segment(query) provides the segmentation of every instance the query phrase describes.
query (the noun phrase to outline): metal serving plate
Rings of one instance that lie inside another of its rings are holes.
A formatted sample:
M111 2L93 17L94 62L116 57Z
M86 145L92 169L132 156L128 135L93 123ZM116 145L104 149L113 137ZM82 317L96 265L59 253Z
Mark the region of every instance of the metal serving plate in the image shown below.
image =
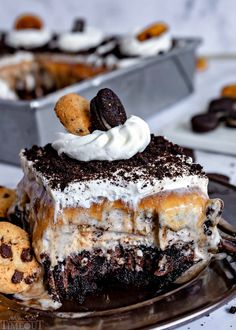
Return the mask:
M64 309L53 312L41 312L37 310L29 309L10 299L0 294L0 329L3 324L6 329L18 329L20 324L25 330L27 325L27 329L50 329L55 330L69 327L73 329L90 330L94 329L98 330L127 329L147 328L164 329L176 326L204 315L217 308L227 301L236 294L236 258L234 262L225 259L212 261L209 266L202 271L195 279L188 283L164 293L154 291L137 290L111 287L108 291L89 297L84 304L79 306L74 303L70 305L64 306ZM236 206L235 202L236 196L236 187L217 181L210 181L209 192L211 198L219 197L223 199L225 203L224 217L236 226Z
M193 90L193 80L195 68L195 51L200 42L200 39L177 39L177 45L168 53L144 60L132 66L107 73L74 85L51 94L41 99L33 101L12 101L0 100L0 161L19 164L18 154L20 149L26 147L30 147L35 144L39 145L43 145L55 139L55 133L63 129L55 115L53 110L55 103L59 97L67 93L78 93L89 99L95 96L98 90L105 87L113 89L120 97L126 108L128 114L135 114L145 118L155 113L176 102L190 94Z

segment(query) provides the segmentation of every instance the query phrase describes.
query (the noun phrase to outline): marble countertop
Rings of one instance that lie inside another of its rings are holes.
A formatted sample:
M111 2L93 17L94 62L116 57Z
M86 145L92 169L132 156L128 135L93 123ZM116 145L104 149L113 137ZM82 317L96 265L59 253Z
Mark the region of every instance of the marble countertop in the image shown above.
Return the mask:
M182 115L184 115L189 105L189 113L199 112L199 107L201 107L208 102L210 98L217 97L223 80L224 83L231 82L233 78L236 71L236 60L232 61L211 61L207 71L197 74L196 81L196 92L185 100L169 108L162 112L157 114L148 120L151 130L156 133L169 123ZM231 305L236 305L236 296L232 301L213 312L208 317L204 316L199 319L189 323L186 325L178 327L179 330L195 330L199 329L212 330L227 330L236 329L236 315L228 314L228 310ZM231 183L236 185L236 157L228 156L230 155L217 154L196 150L196 160L203 165L206 172L215 172L224 174L230 176ZM22 172L20 168L0 163L0 184L14 188L21 178L22 176ZM218 76L218 79L214 78Z

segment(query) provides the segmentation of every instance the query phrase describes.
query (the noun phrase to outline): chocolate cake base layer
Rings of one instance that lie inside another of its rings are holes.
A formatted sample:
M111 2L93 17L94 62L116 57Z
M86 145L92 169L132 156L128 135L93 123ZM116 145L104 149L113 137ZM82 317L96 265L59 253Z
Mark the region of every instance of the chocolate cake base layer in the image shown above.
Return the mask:
M190 243L180 246L173 246L167 249L163 252L156 248L141 246L130 248L126 248L119 246L112 250L105 253L101 250L85 251L73 256L68 256L63 262L59 262L54 268L51 267L49 255L41 255L45 271L44 281L47 289L54 300L63 302L73 300L82 303L88 294L96 292L111 284L119 284L130 285L138 287L148 287L152 286L153 290L157 290L164 289L174 281L185 271L191 267L194 263L194 257L193 248Z

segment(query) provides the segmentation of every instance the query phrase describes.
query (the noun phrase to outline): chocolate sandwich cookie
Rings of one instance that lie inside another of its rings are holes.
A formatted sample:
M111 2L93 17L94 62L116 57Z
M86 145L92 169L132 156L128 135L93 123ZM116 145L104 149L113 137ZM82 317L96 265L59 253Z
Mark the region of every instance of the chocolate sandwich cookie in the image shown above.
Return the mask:
M101 90L96 94L98 95L91 100L90 108L91 116L92 131L97 130L107 131L113 127L118 126L124 124L127 119L126 113L124 108L120 100L116 94L111 90L106 88Z
M217 99L212 100L209 104L208 111L209 113L213 113L221 120L225 120L229 112L233 111L235 106L235 102L232 98L226 97L222 97Z
M80 18L79 18L75 20L73 24L72 31L73 32L83 32L85 28L85 20Z
M195 132L199 133L203 133L211 131L218 127L219 123L219 119L217 117L214 113L208 113L204 114L200 114L193 116L191 120L192 130Z
M236 111L231 111L228 115L226 119L226 123L227 127L234 128L236 128Z

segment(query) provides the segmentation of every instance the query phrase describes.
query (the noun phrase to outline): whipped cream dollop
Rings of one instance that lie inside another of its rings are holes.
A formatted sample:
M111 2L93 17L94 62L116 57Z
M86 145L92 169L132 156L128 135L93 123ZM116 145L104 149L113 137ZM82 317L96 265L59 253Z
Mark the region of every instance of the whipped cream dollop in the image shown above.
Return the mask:
M45 29L38 30L36 29L24 29L22 30L14 30L8 33L5 40L6 44L12 47L16 48L23 47L26 49L32 49L44 46L45 45L50 41L52 37L52 33L49 31Z
M102 160L110 161L117 160L128 159L140 152L144 151L150 142L150 131L146 122L137 116L130 116L123 125L114 127L107 131L96 130L91 134L84 136L79 136L68 133L59 133L59 139L52 143L52 147L57 150L59 155L64 153L71 158L81 161Z
M153 56L159 53L160 51L165 52L169 50L171 48L172 44L172 40L169 31L167 31L160 35L161 36L151 38L144 41L139 41L137 37L135 36L138 34L133 34L123 38L120 42L120 48L121 52L125 55L132 56L139 56L144 57Z
M68 32L61 34L59 38L58 39L58 48L63 51L74 52L83 51L97 46L103 41L104 37L104 36L103 32L98 29L91 27L86 27L84 31L80 32Z

